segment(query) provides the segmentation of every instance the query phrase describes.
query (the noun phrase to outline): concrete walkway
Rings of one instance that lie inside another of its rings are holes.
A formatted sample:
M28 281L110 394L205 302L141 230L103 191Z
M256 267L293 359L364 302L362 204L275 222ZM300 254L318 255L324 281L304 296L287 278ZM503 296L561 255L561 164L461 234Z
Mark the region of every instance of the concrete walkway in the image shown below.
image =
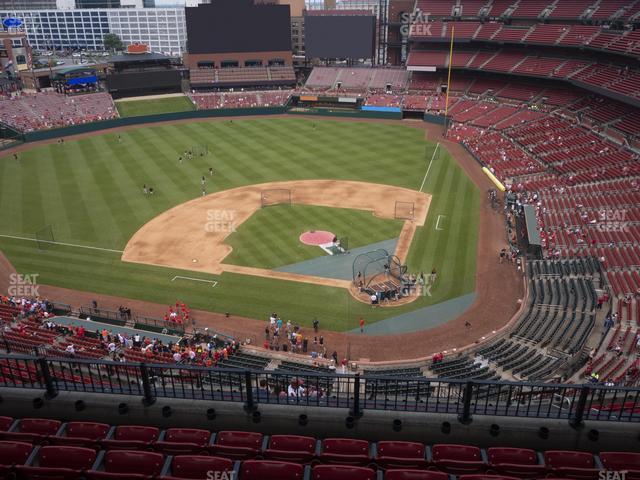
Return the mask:
M56 324L63 325L84 326L87 331L95 332L97 330L101 331L105 329L114 333L124 333L129 337L138 334L153 339L161 340L164 344L168 344L169 342L176 343L180 337L142 330L138 330L106 323L99 322L91 320L85 320L75 317L57 316L52 319Z

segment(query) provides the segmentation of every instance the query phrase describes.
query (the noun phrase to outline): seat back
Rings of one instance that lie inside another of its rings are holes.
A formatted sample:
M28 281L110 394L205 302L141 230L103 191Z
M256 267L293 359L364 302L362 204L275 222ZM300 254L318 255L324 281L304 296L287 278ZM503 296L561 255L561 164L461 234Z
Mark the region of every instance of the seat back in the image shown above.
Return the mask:
M311 477L312 480L373 480L377 477L375 471L369 468L352 466L326 465L318 465L313 467Z
M448 480L450 476L446 473L437 471L402 469L393 469L385 471L384 480Z
M152 476L160 474L164 461L164 455L159 453L139 451L117 450L110 450L105 454L104 467L105 471L111 473L138 474L142 474Z
M458 480L521 480L517 477L504 476L496 475L489 475L479 474L477 475L462 475L458 477Z
M379 457L413 458L418 458L425 459L425 446L421 443L415 442L393 441L381 441L377 443L377 453Z
M301 480L303 477L303 466L295 463L264 460L247 460L242 462L240 469L240 477L243 480Z
M601 452L600 457L602 463L606 470L640 470L640 453L630 452Z
M116 427L114 438L115 440L152 442L157 440L160 432L158 428L146 426L128 425Z
M274 450L311 453L315 452L316 441L313 437L290 435L272 435L269 439L269 448Z
M164 441L168 442L183 443L193 443L199 445L207 445L212 434L208 430L179 428L170 428L165 433Z
M105 438L109 431L110 427L108 424L91 422L69 422L64 430L67 437L78 438L85 438L93 440L99 440Z
M233 470L233 461L224 458L207 456L193 455L180 455L173 457L171 465L171 474L175 477L191 479L203 479L207 478L208 472L229 472Z
M490 464L494 465L499 464L535 465L539 462L535 451L531 449L502 447L492 447L487 450L488 459Z
M44 446L38 451L39 466L49 468L67 468L75 470L90 470L96 459L96 454L95 450L87 448L68 446Z
M442 460L465 461L470 462L482 460L481 451L478 447L464 445L450 444L437 444L432 447L433 460Z
M41 435L55 435L60 427L62 422L56 420L32 418L24 418L19 422L18 431L21 433L27 433Z
M254 432L234 431L220 431L216 437L216 444L219 445L250 448L257 449L261 447L263 436L261 433Z
M32 445L27 443L8 441L0 441L0 465L14 465L12 464L20 465L24 464L28 458L32 450Z
M545 451L545 460L548 465L554 468L594 468L595 464L594 458L592 454L587 452L573 451L562 451L559 450L555 451Z
M363 440L340 438L328 438L322 441L322 449L323 453L337 454L342 455L369 455L369 441Z
M0 416L0 431L8 431L8 430L11 426L13 422L13 418L12 417L4 416Z

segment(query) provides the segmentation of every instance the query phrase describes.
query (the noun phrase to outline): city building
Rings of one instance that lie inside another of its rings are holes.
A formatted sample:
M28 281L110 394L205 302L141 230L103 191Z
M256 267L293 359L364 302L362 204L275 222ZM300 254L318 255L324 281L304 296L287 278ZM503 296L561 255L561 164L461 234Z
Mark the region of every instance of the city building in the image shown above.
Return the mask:
M57 0L0 0L0 10L17 9L57 9Z
M0 32L0 73L7 71L12 72L18 72L31 68L31 50L26 37L24 33L16 33Z
M25 32L32 48L39 50L104 50L103 38L106 33L113 33L119 36L124 45L135 43L147 44L152 52L181 56L186 47L186 29L184 8L102 8L96 9L51 10L0 10L0 22L7 18L15 18L22 21L21 30Z

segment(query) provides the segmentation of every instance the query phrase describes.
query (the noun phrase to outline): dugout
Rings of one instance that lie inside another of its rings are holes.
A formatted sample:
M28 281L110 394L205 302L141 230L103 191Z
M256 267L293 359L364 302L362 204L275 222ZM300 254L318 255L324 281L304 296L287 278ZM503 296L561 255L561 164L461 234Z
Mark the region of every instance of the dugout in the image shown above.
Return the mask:
M536 211L534 206L530 205L524 205L523 210L524 214L524 218L518 216L517 223L517 228L521 229L525 234L522 239L523 247L530 258L539 259L543 258L542 249L542 241L540 233L538 229Z
M111 58L109 70L106 76L107 89L114 98L170 93L178 93L182 91L182 80L185 72L179 66L174 59L157 53L148 53L146 54L125 54L117 56Z

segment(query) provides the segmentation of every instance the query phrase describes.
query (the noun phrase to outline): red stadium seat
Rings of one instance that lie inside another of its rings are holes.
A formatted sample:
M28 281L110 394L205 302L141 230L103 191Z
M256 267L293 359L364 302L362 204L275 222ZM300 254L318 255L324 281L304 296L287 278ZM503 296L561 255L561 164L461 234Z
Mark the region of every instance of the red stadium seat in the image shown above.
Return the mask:
M475 474L473 475L464 475L457 477L460 480L522 480L518 477L504 476L497 475L483 474Z
M27 459L33 448L30 444L22 442L0 441L0 465L23 464Z
M448 474L444 472L425 470L397 469L386 470L384 477L385 480L447 480L450 478Z
M591 453L575 451L545 451L545 461L547 465L552 472L561 476L565 476L579 480L585 480L598 479L600 469L596 468L594 457Z
M83 472L91 469L96 459L96 451L92 449L72 446L44 446L38 451L35 466L21 466L15 467L20 479L27 480L69 480L81 478L84 474Z
M80 446L91 447L96 445L98 441L105 439L111 427L107 424L91 422L68 422L61 435L50 437L49 441L53 444L57 445Z
M295 463L264 460L247 460L242 462L240 469L240 478L243 480L299 480L303 478L303 466Z
M208 451L214 455L220 456L236 460L247 460L255 458L260 452L263 437L262 433L237 431L220 431L216 437L215 444L208 447Z
M483 462L480 448L471 446L447 444L439 444L433 446L432 450L433 462L439 469L449 473L458 475L469 474L483 473L487 465Z
M136 480L147 479L159 475L162 469L164 462L164 455L154 452L150 452L119 450L106 451L104 462L104 471L100 471L92 470L87 472L87 478L94 480L112 480L127 479Z
M533 450L529 449L501 447L496 447L487 449L487 452L490 470L502 475L512 475L521 478L536 478L545 476L547 472L546 466L538 464L538 458L537 453Z
M362 440L339 438L327 438L322 441L322 451L319 458L324 463L351 465L367 465L371 460L368 441Z
M384 469L397 468L426 468L429 463L425 457L426 448L422 443L397 441L381 441L377 443L377 455L376 462L379 467Z
M167 454L173 455L205 453L211 434L208 430L179 428L170 428L165 433L164 440L155 442L153 445L154 450Z
M312 480L374 480L376 477L376 472L370 468L339 465L318 465L313 467L311 477Z
M62 422L55 420L31 418L20 419L17 429L15 431L7 432L0 432L0 440L8 440L35 443L40 443L46 439L47 437L55 435L61 426Z
M160 432L159 428L144 426L127 425L116 427L113 439L108 439L100 441L102 448L108 450L113 450L117 449L124 450L145 450L151 448L151 444L158 439Z
M611 471L626 471L625 478L635 480L640 479L640 453L630 452L602 452L599 456L602 463L605 469Z
M0 431L8 431L11 426L13 423L14 419L11 417L4 416L0 416Z
M191 455L178 455L173 458L171 463L170 470L171 475L159 477L163 480L194 479L202 480L207 478L207 472L231 472L233 469L233 461L225 458L207 456Z
M316 439L312 437L291 435L274 435L269 438L268 448L263 453L265 458L270 460L287 461L304 464L308 463L315 457Z
M12 465L23 465L27 460L33 448L31 444L19 442L7 441L0 441L0 479L4 479Z

